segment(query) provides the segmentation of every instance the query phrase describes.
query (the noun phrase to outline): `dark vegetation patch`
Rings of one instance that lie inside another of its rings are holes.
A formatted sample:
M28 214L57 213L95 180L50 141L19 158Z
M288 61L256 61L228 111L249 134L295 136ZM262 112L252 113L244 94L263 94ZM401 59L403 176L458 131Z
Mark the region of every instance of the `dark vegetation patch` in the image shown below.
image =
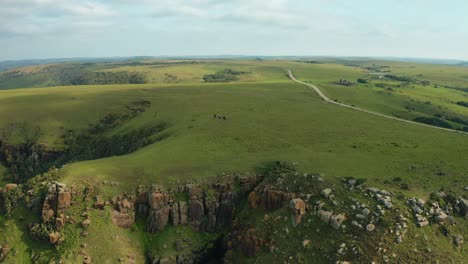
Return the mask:
M80 85L96 85L119 84L138 84L147 83L146 76L144 73L138 72L128 72L124 71L114 72L109 72L99 71L105 69L112 68L105 64L85 63L70 63L72 64L53 65L44 68L32 73L21 72L21 70L14 70L0 74L0 88L5 89L21 88L41 86L57 86Z
M77 67L60 67L54 74L60 85L95 85L118 84L142 84L147 82L146 77L143 73L139 72L128 72L124 71L120 72L106 72L98 71L96 72L86 69L81 65Z
M402 76L390 75L384 75L385 78L390 80L404 82L414 82L415 80L411 78Z
M21 141L14 142L10 140L7 133L3 133L0 143L0 159L6 166L9 170L11 179L10 180L14 182L23 182L39 174L44 173L54 166L59 167L66 163L128 154L157 141L164 139L168 135L155 135L167 128L167 124L163 122L133 130L120 134L111 134L112 130L120 126L144 112L149 107L151 103L145 100L138 100L127 105L122 113L111 113L106 115L94 124L90 124L88 128L80 131L68 130L62 137L66 148L59 153L48 150L38 142L41 130L37 127L29 127L25 125L16 125L14 130L4 129L14 134L19 132L23 133Z
M465 107L467 107L468 109L468 102L467 102L460 101L455 104Z
M242 75L246 74L249 72L237 71L230 69L224 69L224 70L216 72L215 74L205 75L203 78L204 81L209 83L226 82L236 81L239 80L239 76Z
M295 61L298 62L302 63L315 64L324 64L321 62L312 60L309 60L305 61Z
M439 118L433 117L418 117L414 119L414 121L422 123L440 127L447 128L453 128L452 125L445 121Z

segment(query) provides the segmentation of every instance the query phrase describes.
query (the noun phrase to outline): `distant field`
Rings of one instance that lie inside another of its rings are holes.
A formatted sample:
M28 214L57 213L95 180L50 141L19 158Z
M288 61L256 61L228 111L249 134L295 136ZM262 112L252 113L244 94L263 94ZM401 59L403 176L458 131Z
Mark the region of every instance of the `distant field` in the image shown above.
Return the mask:
M455 129L468 130L468 108L456 103L468 101L467 80L468 68L455 66L416 64L376 61L378 62L354 63L350 62L349 65L335 64L316 64L306 69L300 68L295 70L296 78L307 81L319 86L329 97L344 103L406 119L413 120L418 117L436 118L445 122ZM351 81L350 85L339 84L339 80ZM357 79L363 79L367 83L358 83Z

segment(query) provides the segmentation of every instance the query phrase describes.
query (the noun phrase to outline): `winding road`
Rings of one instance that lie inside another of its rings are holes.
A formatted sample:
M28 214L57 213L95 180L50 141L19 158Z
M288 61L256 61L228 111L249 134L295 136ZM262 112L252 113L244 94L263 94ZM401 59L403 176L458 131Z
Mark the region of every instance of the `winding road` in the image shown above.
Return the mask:
M320 96L324 101L343 107L349 108L377 116L398 121L412 124L422 126L428 127L436 129L468 135L468 133L466 132L451 129L434 126L426 124L408 120L395 117L375 112L367 110L353 106L348 105L334 101L327 97L317 86L300 81L296 79L291 70L287 70L290 79L298 83L306 86L312 90Z

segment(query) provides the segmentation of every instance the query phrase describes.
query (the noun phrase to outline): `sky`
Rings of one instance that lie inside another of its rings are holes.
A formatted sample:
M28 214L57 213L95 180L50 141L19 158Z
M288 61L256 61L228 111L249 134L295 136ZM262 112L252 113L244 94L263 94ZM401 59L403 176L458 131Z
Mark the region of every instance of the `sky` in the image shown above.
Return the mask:
M456 59L468 60L468 1L462 0L251 0L0 0L0 60L85 57L142 56L246 55L293 56L364 56Z

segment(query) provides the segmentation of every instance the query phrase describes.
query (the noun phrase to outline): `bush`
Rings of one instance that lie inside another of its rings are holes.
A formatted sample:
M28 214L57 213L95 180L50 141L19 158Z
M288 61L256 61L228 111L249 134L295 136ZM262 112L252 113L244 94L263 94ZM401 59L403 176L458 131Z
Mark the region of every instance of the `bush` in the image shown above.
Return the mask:
M414 119L414 121L422 123L440 127L447 128L454 128L449 123L441 119L433 117L418 117Z
M44 223L35 223L30 229L30 234L33 239L38 240L48 240L49 238L49 234L53 232L54 230L52 226L52 225Z
M22 196L22 192L20 188L18 188L20 187L9 190L8 192L4 192L0 193L0 200L2 207L1 209L5 215L10 215L12 211L17 205L19 200Z
M357 78L357 82L360 83L368 83L368 81L364 79L359 78L358 80Z
M464 102L460 101L455 104L462 106L467 107L468 107L468 102Z

